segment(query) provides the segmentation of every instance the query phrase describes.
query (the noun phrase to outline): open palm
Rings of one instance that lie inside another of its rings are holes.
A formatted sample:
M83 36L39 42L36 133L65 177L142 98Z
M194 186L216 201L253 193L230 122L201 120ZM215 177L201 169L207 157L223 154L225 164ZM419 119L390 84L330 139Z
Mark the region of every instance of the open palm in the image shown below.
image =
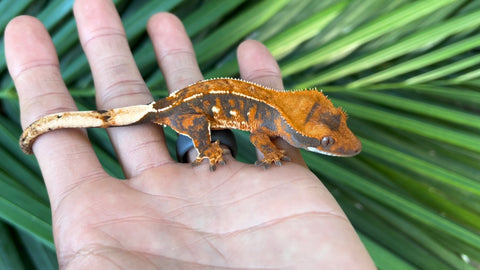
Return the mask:
M197 167L174 162L168 154L161 128L151 124L111 129L109 134L127 178L122 181L110 177L102 168L84 132L79 130L59 130L40 137L34 145L34 151L40 164L52 206L54 238L61 268L83 269L89 267L108 269L224 269L230 268L367 269L374 267L369 257L344 214L324 186L306 167L298 151L278 139L276 143L287 152L292 161L267 170L235 161L230 155L226 157L227 164L210 173L207 163ZM103 109L149 103L152 98L132 58L121 22L112 3L107 0L78 0L74 8L81 42L90 64L95 82L98 109ZM76 110L75 105L62 80L55 51L47 32L36 19L24 16L14 19L8 26L5 35L6 56L9 68L19 94L23 126L27 125L42 116L54 112ZM191 44L180 21L171 14L162 13L154 16L149 21L148 30L153 42L156 56L171 91L202 79ZM254 41L246 41L238 48L238 57L242 78L282 89L281 75L276 63L263 45Z

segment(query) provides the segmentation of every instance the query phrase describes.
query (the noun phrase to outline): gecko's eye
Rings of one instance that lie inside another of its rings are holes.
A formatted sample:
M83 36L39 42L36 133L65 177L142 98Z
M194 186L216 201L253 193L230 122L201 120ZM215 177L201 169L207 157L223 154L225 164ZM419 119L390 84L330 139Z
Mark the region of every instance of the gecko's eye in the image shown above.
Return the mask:
M330 146L334 144L335 143L335 139L329 136L325 136L327 137L323 137L321 141L321 146L325 148Z

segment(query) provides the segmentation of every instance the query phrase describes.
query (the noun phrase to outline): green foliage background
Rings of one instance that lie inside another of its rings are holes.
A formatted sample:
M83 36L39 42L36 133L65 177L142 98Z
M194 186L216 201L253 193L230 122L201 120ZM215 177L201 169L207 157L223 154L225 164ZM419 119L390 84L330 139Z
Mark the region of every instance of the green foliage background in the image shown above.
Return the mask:
M206 77L239 76L234 49L243 39L252 38L264 42L280 63L287 88L319 87L349 113L349 126L363 141L363 152L355 158L341 158L327 157L305 152L304 156L310 167L332 192L353 223L377 265L381 269L480 269L480 90L480 0L350 0L338 1L334 0L194 1L169 0L161 1L136 1L116 0L116 4L123 20L134 56L149 87L157 98L167 95L162 75L156 65L151 43L145 33L146 20L155 12L168 11L175 13L182 19L194 43L200 65ZM20 133L18 102L14 87L6 69L3 48L3 32L9 20L18 14L31 14L42 20L52 35L61 60L63 76L81 109L94 109L94 88L87 62L79 45L71 9L74 1L1 0L0 5L0 87L0 269L57 269L51 230L50 211L45 187L34 157L24 155L16 144ZM121 177L122 173L105 132L101 130L90 130L89 134L106 169L112 174ZM239 159L253 163L253 150L245 133L237 133L241 151ZM167 131L169 146L174 145L175 135Z

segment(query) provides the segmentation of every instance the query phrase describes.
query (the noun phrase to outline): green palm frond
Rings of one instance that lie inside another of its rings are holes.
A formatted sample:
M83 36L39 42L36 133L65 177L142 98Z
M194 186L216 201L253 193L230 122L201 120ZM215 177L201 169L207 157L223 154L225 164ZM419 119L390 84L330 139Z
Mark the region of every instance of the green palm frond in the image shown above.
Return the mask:
M320 88L349 114L349 125L361 139L364 147L362 153L354 158L338 158L321 156L305 152L304 157L310 167L332 192L354 225L377 265L381 269L478 269L480 260L480 58L480 2L465 0L397 0L393 1L373 0L316 1L312 0L213 1L134 1L116 0L116 4L123 20L134 56L148 85L157 98L167 95L163 77L156 64L152 46L145 32L146 21L154 12L171 11L180 17L193 41L202 70L207 77L238 76L235 48L244 39L251 38L263 41L279 61L287 88ZM5 65L3 36L0 43L0 160L0 269L51 269L56 268L48 199L39 169L34 158L21 153L17 143L20 133L18 101ZM30 14L42 19L53 38L61 61L63 76L81 109L95 109L93 83L87 61L78 43L75 22L71 12L73 1L21 1L5 0L0 2L0 30L2 35L8 20L19 14ZM122 173L104 130L93 130L88 132L106 171L121 178ZM240 147L239 160L253 163L254 151L246 133L236 132ZM174 145L175 135L167 129L167 141L170 148Z

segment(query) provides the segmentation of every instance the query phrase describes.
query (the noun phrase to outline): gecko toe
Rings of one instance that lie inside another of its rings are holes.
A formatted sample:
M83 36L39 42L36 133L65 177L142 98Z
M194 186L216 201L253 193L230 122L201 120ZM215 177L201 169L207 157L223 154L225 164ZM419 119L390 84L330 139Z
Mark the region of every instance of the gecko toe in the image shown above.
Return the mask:
M200 165L202 163L203 159L204 158L198 158L196 159L191 163L192 167L196 167Z
M265 170L269 168L270 166L270 164L263 161L257 160L255 163L256 166L261 167Z
M199 163L195 162L192 162L191 165L192 167L196 167L199 166Z

